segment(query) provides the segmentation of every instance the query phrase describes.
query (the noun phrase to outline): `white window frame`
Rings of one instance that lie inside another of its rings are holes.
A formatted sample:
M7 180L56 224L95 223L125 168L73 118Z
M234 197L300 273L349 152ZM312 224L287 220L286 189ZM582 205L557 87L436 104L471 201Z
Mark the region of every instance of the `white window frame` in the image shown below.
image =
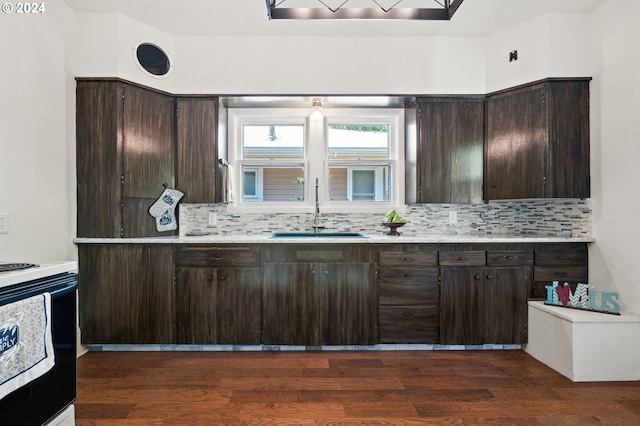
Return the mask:
M353 200L353 171L368 171L373 172L374 176L374 187L373 200L367 203L376 202L374 203L380 202L383 198L383 188L381 184L381 167L363 166L352 166L347 168L347 196L348 200ZM346 203L358 203L355 201L346 201Z
M235 181L242 183L242 166L255 167L267 167L304 165L305 196L304 202L267 202L255 200L243 201L241 192L235 196L236 202L229 204L230 209L255 211L256 205L260 204L260 210L266 212L313 212L315 207L315 181L317 176L319 183L319 201L321 212L334 213L347 211L380 213L396 208L404 206L404 110L396 108L344 108L324 109L321 119L310 119L310 110L297 108L230 108L228 112L228 148L229 162L233 167ZM329 165L337 165L344 164L348 167L361 167L353 164L355 159L341 160L330 160L328 156L326 133L328 124L374 124L383 123L389 124L389 143L388 160L363 160L362 167L373 169L377 165L391 165L391 201L342 202L329 200L328 188L329 180ZM242 127L247 124L303 124L305 128L304 156L302 160L242 160ZM240 184L235 191L242 191Z

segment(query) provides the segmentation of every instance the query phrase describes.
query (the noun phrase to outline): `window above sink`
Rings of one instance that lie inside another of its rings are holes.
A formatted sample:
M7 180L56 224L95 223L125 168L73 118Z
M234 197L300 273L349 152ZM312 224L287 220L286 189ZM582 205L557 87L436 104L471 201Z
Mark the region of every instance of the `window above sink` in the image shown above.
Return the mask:
M404 204L404 108L325 108L319 118L310 114L311 108L228 108L228 144L229 162L232 166L236 202L233 207L274 211L312 211L315 205L315 184L318 177L318 202L323 212L381 211Z

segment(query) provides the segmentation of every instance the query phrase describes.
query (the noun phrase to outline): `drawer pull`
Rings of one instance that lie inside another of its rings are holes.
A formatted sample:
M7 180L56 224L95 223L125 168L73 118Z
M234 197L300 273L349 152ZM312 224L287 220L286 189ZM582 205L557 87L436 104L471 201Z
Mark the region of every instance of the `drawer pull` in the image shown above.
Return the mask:
M415 274L405 273L404 272L403 277L415 277Z
M462 261L467 260L467 257L462 256L458 256L457 260Z
M213 281L213 275L210 275L207 277L208 281Z
M222 260L222 257L212 257L211 260L215 261L219 261Z
M492 279L492 275L490 274L489 273L486 277L486 279Z
M404 313L403 311L403 316L407 317L411 317L412 315L412 313L407 311L405 311Z
M416 258L412 257L406 257L402 260L406 261L410 261L410 262L418 260Z
M517 260L518 258L518 256L514 256L509 255L505 256L505 259L508 260Z
M481 277L479 275L475 275L474 278L476 280L480 280Z
M562 277L567 276L567 273L565 272L558 272L554 274L556 275L554 276Z

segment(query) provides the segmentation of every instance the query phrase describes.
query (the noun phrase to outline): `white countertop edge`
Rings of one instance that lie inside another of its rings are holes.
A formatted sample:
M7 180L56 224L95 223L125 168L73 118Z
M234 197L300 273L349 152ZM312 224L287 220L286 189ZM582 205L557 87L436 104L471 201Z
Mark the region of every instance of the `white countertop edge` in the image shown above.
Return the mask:
M40 266L31 268L7 272L0 272L0 288L9 286L58 274L77 271L77 261L2 261L1 263L29 263L38 265Z
M554 306L545 304L544 301L529 301L528 304L530 308L536 309L573 323L640 323L640 317L623 313L618 315L596 312L592 312L585 310L576 309Z
M468 236L434 235L406 236L369 235L365 238L357 237L326 237L272 238L268 235L209 235L196 237L178 236L156 237L122 238L75 238L73 243L80 244L195 244L265 243L294 244L342 243L359 244L374 243L378 244L399 243L573 243L590 243L596 241L590 237L573 238L551 237L490 236Z

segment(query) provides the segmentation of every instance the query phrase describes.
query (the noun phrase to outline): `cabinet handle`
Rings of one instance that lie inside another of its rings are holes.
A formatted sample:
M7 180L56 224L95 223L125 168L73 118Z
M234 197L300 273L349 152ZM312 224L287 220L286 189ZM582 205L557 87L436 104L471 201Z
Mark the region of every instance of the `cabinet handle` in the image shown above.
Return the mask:
M220 280L224 281L225 279L226 281L226 275L221 275L220 278Z
M467 257L461 256L460 255L457 259L457 260L462 261L467 260Z
M402 275L404 276L402 277L415 277L415 274L406 273Z
M313 269L311 272L312 275L315 275L316 273L315 269L314 271Z
M497 185L494 183L495 184L490 184L491 189L492 188L496 188Z
M567 276L567 273L563 272L558 272L554 274L556 275L554 276L562 277Z
M411 317L412 315L412 313L407 311L405 311L404 313L403 311L403 316L407 317Z
M324 274L329 274L329 272L330 271L326 270L322 272L324 272Z
M415 261L418 259L411 257L406 257L402 260L407 261Z
M213 275L210 275L207 277L208 281L212 281L213 279Z
M212 257L211 260L216 261L222 260L222 258L220 257Z
M514 256L509 255L505 256L505 259L508 260L514 260L518 259L518 256Z
M476 280L480 280L481 277L479 275L475 275L474 278Z
M486 279L492 279L492 275L490 274L489 273L486 277Z

